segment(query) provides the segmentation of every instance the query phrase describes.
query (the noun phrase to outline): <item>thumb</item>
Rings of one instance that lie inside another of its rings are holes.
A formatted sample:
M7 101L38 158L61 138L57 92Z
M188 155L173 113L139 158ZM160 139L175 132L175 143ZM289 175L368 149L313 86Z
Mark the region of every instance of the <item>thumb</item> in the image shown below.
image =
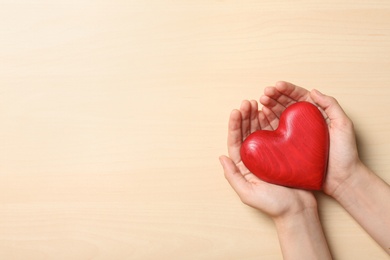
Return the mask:
M236 192L241 198L243 197L246 191L248 191L250 185L249 184L245 178L239 171L237 167L234 163L229 157L225 156L220 156L222 157L219 157L220 162L224 170L224 174L229 183Z
M310 95L314 102L325 112L328 117L330 121L332 121L336 119L346 119L347 117L346 113L344 111L339 104L335 98L323 94L317 90L313 89L310 93Z

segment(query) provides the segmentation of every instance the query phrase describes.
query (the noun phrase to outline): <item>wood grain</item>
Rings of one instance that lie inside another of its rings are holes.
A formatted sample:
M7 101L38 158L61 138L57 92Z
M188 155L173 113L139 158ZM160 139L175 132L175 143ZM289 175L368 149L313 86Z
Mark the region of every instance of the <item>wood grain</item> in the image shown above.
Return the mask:
M379 175L390 183L390 119L388 115L390 90L390 3L386 1L232 1L105 1L56 1L0 0L0 259L282 259L274 227L268 217L243 205L225 181L217 157L226 152L227 119L231 110L239 106L242 99L258 99L262 94L263 88L279 80L287 80L309 89L316 88L329 95L335 96L355 123L361 158ZM318 193L322 221L335 259L387 259L386 255L337 203Z
M250 134L243 142L240 150L241 160L249 171L264 181L278 185L309 190L321 190L326 175L328 162L329 148L329 135L328 126L323 116L318 108L314 105L308 102L298 102L287 107L281 115L277 129L260 129Z

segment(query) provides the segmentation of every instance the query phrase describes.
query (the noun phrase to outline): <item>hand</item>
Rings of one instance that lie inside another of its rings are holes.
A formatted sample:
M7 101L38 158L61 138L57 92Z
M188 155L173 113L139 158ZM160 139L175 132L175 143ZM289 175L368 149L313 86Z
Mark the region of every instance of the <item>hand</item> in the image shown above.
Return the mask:
M341 193L338 189L356 170L362 164L359 158L356 143L353 125L351 120L347 116L338 103L333 97L327 96L322 94L316 90L309 91L305 89L286 82L278 82L275 86L266 88L264 92L265 95L260 98L260 101L263 105L263 112L273 129L277 128L281 113L290 105L299 101L307 101L312 103L319 107L328 125L330 137L330 145L328 166L328 170L323 189L325 193L334 197Z
M274 221L278 235L282 252L284 259L331 259L331 255L324 235L322 229L318 214L316 200L311 192L303 190L290 188L271 184L263 181L258 178L247 169L241 160L240 153L240 149L243 141L247 136L253 132L261 129L266 130L273 130L274 128L267 119L263 111L258 111L258 105L256 101L243 101L240 110L233 110L230 116L228 131L228 149L229 157L221 156L220 160L224 170L226 178L244 203L260 210L271 216Z
M261 210L275 219L286 217L303 211L309 208L317 208L316 200L311 192L271 184L263 181L258 178L247 169L241 160L240 153L240 149L243 141L249 134L260 129L269 130L273 129L272 125L268 122L263 112L258 110L258 105L256 101L243 101L240 110L233 110L230 116L228 131L228 151L229 157L221 156L220 160L224 169L225 177L244 203L250 206Z

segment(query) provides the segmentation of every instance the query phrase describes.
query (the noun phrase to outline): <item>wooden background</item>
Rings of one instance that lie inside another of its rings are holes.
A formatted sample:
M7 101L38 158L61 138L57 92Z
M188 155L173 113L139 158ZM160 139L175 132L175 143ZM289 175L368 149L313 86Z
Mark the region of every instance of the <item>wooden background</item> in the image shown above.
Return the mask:
M309 89L316 88L337 98L355 123L362 160L383 178L390 183L390 119L388 115L390 92L390 1L274 1L214 1L198 0L178 1L74 0L70 1L44 0L0 0L0 259L282 259L273 222L262 213L243 205L225 180L217 156L226 153L227 120L231 110L238 107L242 99L257 99L263 94L263 89L279 80L287 80ZM389 259L385 253L336 202L318 193L321 217L334 259Z

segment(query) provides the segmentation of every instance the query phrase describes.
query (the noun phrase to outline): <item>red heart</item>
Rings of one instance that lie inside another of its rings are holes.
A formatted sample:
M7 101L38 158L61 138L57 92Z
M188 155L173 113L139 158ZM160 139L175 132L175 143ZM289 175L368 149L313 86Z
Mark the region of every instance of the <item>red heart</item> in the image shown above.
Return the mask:
M317 107L308 102L297 102L285 109L280 118L279 125L275 131L260 130L249 135L242 145L241 150L241 157L244 164L251 172L264 181L275 184L291 187L312 190L321 190L327 168L329 145L329 137L328 128L323 116Z

